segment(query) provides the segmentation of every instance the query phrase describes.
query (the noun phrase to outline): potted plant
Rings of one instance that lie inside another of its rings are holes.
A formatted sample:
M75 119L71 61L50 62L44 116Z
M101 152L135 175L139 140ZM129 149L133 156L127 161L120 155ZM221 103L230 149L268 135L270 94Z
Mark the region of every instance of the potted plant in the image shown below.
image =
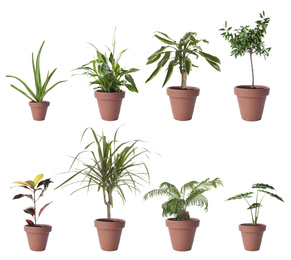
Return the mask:
M183 185L179 191L173 184L166 182L161 183L158 189L153 190L144 195L144 200L157 196L167 196L169 199L162 204L162 215L166 217L174 215L174 218L168 218L166 221L166 225L169 229L170 236L173 249L179 251L187 251L191 250L194 239L196 228L199 226L200 220L196 218L190 218L189 212L187 211L187 207L192 205L195 206L203 207L206 212L208 209L208 199L202 194L204 193L212 188L216 188L224 185L218 177L211 181L208 177L207 179L201 182L195 181L191 181Z
M270 192L266 189L273 190L275 189L267 184L259 183L254 184L251 188L256 189L255 194L256 198L254 203L250 204L247 198L252 198L254 192L242 193L228 199L227 201L231 200L244 199L247 203L249 207L247 208L251 213L252 223L246 223L238 225L241 232L244 246L245 250L252 251L256 251L260 249L263 233L266 229L266 224L258 224L258 219L260 208L262 205L262 201L267 194L283 202L283 199L276 194ZM259 200L259 193L264 193L264 194Z
M121 90L122 85L130 91L134 92L138 92L138 90L134 81L134 80L130 74L139 70L134 68L127 69L123 69L119 64L120 59L122 55L127 49L123 50L115 57L115 50L116 46L115 35L115 30L114 33L112 46L112 50L107 47L109 51L109 55L101 53L93 44L91 44L96 50L97 57L92 60L88 63L76 69L77 70L84 70L86 75L94 79L90 83L90 85L94 85L94 94L97 100L102 120L112 121L117 120L119 116L122 100L125 96L125 91Z
M21 82L25 88L27 92L24 91L11 84L11 87L15 89L30 99L29 105L31 108L33 119L37 121L41 121L45 119L46 114L48 106L50 105L50 101L45 101L43 100L47 93L60 83L64 82L66 81L60 81L48 88L48 84L54 73L55 73L56 69L55 69L50 73L48 72L44 83L42 83L40 71L40 57L43 46L45 42L44 40L38 52L37 58L35 63L34 60L34 55L32 52L32 62L35 84L35 92L33 92L31 88L23 81L17 77L9 75L5 76L14 78Z
M220 60L216 57L202 51L200 44L200 42L209 43L206 39L200 40L196 39L197 32L188 32L177 42L171 39L167 34L161 32L157 32L153 35L163 43L166 44L151 55L148 59L147 64L151 64L158 61L157 67L146 81L146 83L155 77L164 66L168 63L166 76L162 87L164 87L172 75L174 67L178 65L182 80L180 86L169 87L166 92L169 96L173 115L176 120L184 121L191 120L196 100L196 98L199 94L199 88L187 86L187 77L190 73L193 67L199 67L192 63L190 56L193 55L196 59L202 57L216 70L220 71Z
M126 201L124 187L126 187L135 192L139 190L140 181L147 181L149 174L147 167L145 163L137 160L141 155L149 153L146 149L137 146L140 140L129 141L117 144L117 137L118 129L116 130L113 141L109 141L104 134L98 136L92 128L86 128L83 134L82 138L89 129L93 136L93 141L88 144L85 149L75 156L70 168L70 172L77 161L83 166L73 171L73 175L56 188L58 188L73 180L78 176L82 176L82 180L73 183L79 182L85 185L73 192L83 189L91 190L91 188L97 188L97 190L102 192L103 199L107 209L107 218L96 219L94 222L95 227L97 228L101 249L107 251L113 251L118 249L119 242L122 230L125 225L125 220L114 218L111 217L111 209L113 206L113 192L116 191L124 203ZM81 157L87 153L91 159L89 161Z
M237 95L241 116L243 120L250 121L257 121L261 119L263 112L266 96L269 95L269 87L254 84L254 76L253 59L253 55L263 55L265 59L269 54L271 48L266 48L263 39L266 33L270 18L265 18L265 12L261 13L259 14L261 19L256 22L256 26L251 29L249 25L245 26L240 26L240 28L234 30L234 32L231 32L232 27L228 27L226 20L224 28L220 28L221 34L225 40L229 41L231 49L231 56L234 56L236 58L239 56L243 56L246 54L250 54L250 60L252 75L252 85L240 85L235 87L234 90L235 95Z
M43 196L49 185L52 182L49 177L48 179L42 180L44 176L43 174L40 174L35 177L33 181L30 180L25 182L21 181L17 181L13 183L21 185L13 187L20 187L24 188L30 192L30 194L19 194L15 195L13 199L18 199L24 197L31 199L33 203L33 205L25 209L24 208L24 212L32 216L34 221L26 219L27 225L23 226L26 232L30 249L34 251L45 251L49 233L52 229L51 225L38 224L37 221L45 208L52 202L46 204L37 212L36 202Z

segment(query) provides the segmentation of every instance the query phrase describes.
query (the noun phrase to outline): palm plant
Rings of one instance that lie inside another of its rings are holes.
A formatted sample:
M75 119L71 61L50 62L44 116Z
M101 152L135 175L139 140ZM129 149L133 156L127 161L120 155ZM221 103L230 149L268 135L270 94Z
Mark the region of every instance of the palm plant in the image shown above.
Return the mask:
M115 50L116 46L115 35L115 30L114 33L112 46L112 50L107 47L110 53L108 58L107 53L101 53L93 44L89 43L91 45L96 49L97 58L95 58L88 63L81 66L75 70L82 70L86 71L82 74L85 74L94 80L90 82L90 85L98 85L93 89L100 89L104 92L121 92L121 86L125 86L129 90L133 92L138 92L138 90L134 81L134 80L130 74L138 71L138 69L133 68L127 69L123 69L119 64L120 59L122 55L127 49L121 51L115 58Z
M124 195L123 187L127 187L130 191L139 191L140 182L149 180L149 170L144 162L135 161L143 154L147 154L148 150L144 148L140 148L136 145L142 140L127 141L117 145L117 134L119 129L116 130L113 141L107 141L106 137L102 132L102 136L97 136L95 132L92 128L86 128L82 135L82 139L87 131L90 130L93 136L93 141L88 144L83 150L75 156L69 170L71 171L76 162L80 162L83 167L80 169L73 170L74 174L55 189L63 186L74 179L78 176L83 176L82 180L74 182L84 184L82 187L71 193L72 194L80 190L85 189L89 190L96 187L98 191L102 190L104 202L107 208L107 219L111 221L111 207L113 207L113 191L116 191L119 195L124 203L126 202L125 193ZM89 153L91 158L88 161L80 157L85 154ZM95 145L95 150L89 150L94 147Z
M154 35L156 38L167 45L162 47L151 55L148 59L147 65L159 61L155 70L146 81L146 83L155 77L164 66L168 63L167 73L162 87L164 87L172 75L174 67L178 65L182 77L181 86L182 89L186 89L187 79L187 75L189 75L193 67L198 67L191 62L190 56L193 55L198 59L200 55L215 69L220 71L220 60L216 57L202 51L202 49L199 45L200 42L209 43L206 39L200 40L196 39L197 32L188 32L181 38L179 42L172 40L167 34L160 32L156 32Z
M55 72L57 68L55 69L50 73L48 72L45 80L43 84L42 83L40 71L40 57L43 46L45 42L44 40L39 50L37 57L36 62L34 62L34 55L32 52L32 63L34 76L35 84L35 92L33 92L31 88L23 81L17 77L15 76L8 75L5 77L9 77L14 78L21 82L27 91L29 93L27 93L22 90L11 84L11 87L15 89L24 95L32 101L37 103L41 103L43 100L46 94L59 84L66 81L60 81L48 88L48 84L50 80Z
M250 204L247 198L252 198L253 192L242 193L227 199L227 201L231 200L244 199L247 203L249 207L246 209L250 210L251 214L252 220L253 225L257 225L257 224L260 208L262 205L262 201L266 195L269 195L283 202L284 202L283 199L276 194L270 192L265 189L275 190L274 187L270 186L271 185L260 183L256 183L258 184L253 184L252 187L253 189L257 189L256 194L256 199L254 203ZM259 201L259 192L264 193L265 193ZM254 214L253 212L254 209Z
M224 27L219 30L223 32L221 34L225 40L229 41L231 49L231 56L234 56L236 58L239 56L244 56L247 52L250 56L250 59L252 75L252 84L251 88L254 88L254 75L253 62L252 58L253 54L259 55L263 55L265 59L269 54L271 48L266 48L263 39L266 33L267 28L270 20L270 18L265 18L265 12L259 13L261 20L256 21L256 26L252 29L249 25L245 26L240 26L240 28L234 30L234 33L231 32L232 27L228 27L226 20Z
M204 193L212 188L216 188L223 185L222 181L218 178L211 180L208 178L201 182L195 181L191 181L185 184L181 187L180 191L172 184L168 182L164 182L160 184L159 189L155 189L151 191L144 195L144 199L146 200L153 197L161 196L165 196L169 197L168 201L162 204L162 210L163 208L162 216L166 217L171 215L175 216L176 220L181 221L185 221L190 220L189 212L187 212L187 206L198 206L202 208L206 211L208 210L208 199L202 194Z
M42 180L44 176L43 174L40 174L35 177L33 181L29 180L24 182L22 181L17 181L13 183L22 185L13 187L21 187L26 189L32 193L30 194L18 194L13 197L13 201L15 199L23 198L21 197L26 197L32 200L33 204L34 205L29 207L25 209L24 208L24 212L31 215L35 221L27 220L26 221L29 226L37 226L37 221L40 216L45 208L50 204L53 202L51 202L46 204L42 207L38 213L37 212L36 202L42 197L44 193L47 189L49 185L52 182L49 177L48 179ZM40 193L37 195L38 191Z

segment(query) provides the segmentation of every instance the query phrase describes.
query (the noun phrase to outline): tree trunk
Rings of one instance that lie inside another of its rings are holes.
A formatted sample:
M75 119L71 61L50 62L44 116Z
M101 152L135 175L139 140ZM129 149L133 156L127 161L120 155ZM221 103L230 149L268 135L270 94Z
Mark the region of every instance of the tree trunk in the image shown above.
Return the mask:
M182 77L181 88L184 89L186 89L187 79L187 73L185 69L182 69L182 73L181 71Z
M112 204L112 196L113 195L109 194L109 192L107 193L108 197L108 202L106 199L106 192L104 188L103 191L104 202L107 207L107 219L110 220L111 220L111 208L110 208Z

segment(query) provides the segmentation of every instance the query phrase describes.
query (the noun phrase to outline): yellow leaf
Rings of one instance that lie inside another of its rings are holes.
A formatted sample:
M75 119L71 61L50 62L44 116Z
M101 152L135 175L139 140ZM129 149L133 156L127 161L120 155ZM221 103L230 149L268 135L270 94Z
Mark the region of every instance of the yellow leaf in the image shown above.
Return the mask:
M34 187L34 182L30 181L24 182L20 181L17 181L13 183L22 184L28 186L32 188Z
M36 176L34 180L34 185L35 187L38 183L44 176L43 174L40 174Z

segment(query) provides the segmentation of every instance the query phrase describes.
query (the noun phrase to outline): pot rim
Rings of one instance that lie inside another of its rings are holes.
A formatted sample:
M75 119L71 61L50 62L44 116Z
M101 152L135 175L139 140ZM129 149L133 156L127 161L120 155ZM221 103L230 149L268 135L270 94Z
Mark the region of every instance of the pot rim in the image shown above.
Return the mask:
M125 227L125 223L126 221L122 219L115 218L111 218L112 220L116 220L116 222L112 222L100 221L101 220L107 220L107 218L99 218L94 220L94 226L99 229L116 229L123 228Z
M183 90L184 91L189 90L193 91L191 90L198 90L199 92L200 88L192 86L186 86L186 89L182 89L182 87L180 86L171 86L166 88L168 89L176 91L174 90L178 90L177 91Z
M24 226L24 230L27 232L34 233L38 233L51 232L52 228L52 226L47 224L39 224L36 226L30 226L26 225Z
M192 220L188 221L178 221L174 219L176 218L169 218L167 219L166 220L166 226L169 228L187 229L191 228L190 229L198 227L200 223L200 219L196 218L189 218Z
M49 106L50 104L50 102L48 101L42 100L44 101L40 102L29 101L29 105L32 106Z

